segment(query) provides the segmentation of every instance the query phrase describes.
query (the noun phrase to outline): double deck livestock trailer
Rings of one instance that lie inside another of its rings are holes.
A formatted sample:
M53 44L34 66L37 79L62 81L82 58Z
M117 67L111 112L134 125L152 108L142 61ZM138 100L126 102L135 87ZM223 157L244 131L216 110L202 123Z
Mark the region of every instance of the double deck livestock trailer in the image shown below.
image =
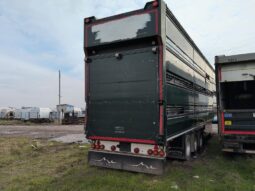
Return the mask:
M206 126L210 124L214 114L213 102L215 93L215 83L214 70L190 37L163 1L159 0L147 3L143 9L133 11L101 19L90 17L84 19L84 38L86 89L86 101L87 105L85 131L87 139L91 140L91 148L88 154L88 161L90 165L118 169L162 175L166 158L190 159L192 153L196 153L203 146L204 130Z
M246 54L226 56L216 56L215 60L217 92L218 114L218 122L219 132L221 136L222 148L223 151L228 152L251 153L255 154L255 53L249 53L251 54Z

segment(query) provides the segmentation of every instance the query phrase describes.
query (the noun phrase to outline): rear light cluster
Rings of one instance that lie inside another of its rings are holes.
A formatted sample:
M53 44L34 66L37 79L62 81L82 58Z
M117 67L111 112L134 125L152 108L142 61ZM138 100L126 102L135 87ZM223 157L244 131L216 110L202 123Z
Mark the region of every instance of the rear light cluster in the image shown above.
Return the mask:
M106 147L102 144L100 144L100 141L97 141L95 142L91 145L92 150L93 149L100 150L104 150L105 148Z
M165 153L163 149L162 149L158 147L160 146L156 145L155 144L153 149L148 149L147 152L147 155L152 156L164 157L165 155ZM91 144L91 148L97 150L105 150L105 145L100 143L100 141L98 140L96 141L95 141ZM146 153L143 152L143 150L141 150L137 147L136 146L133 150L134 153L137 154L146 154ZM116 145L112 145L110 148L111 151L113 152L117 150L117 146Z
M161 149L156 145L155 144L154 149L149 149L147 150L147 154L151 156L157 156L164 157L165 155L165 153L163 149ZM135 154L139 154L140 150L137 146L136 148L133 149L133 151Z
M100 150L105 150L105 145L101 144L99 140L96 141L91 144L91 149ZM110 147L111 151L116 151L117 147L114 145L113 145Z
M116 150L116 146L114 145L111 146L111 151L115 151Z
M157 145L155 145L153 151L152 149L148 149L147 154L151 156L153 155L156 156L164 157L165 155L165 154L164 150L160 149L159 148Z
M134 148L134 153L137 154L141 151L140 150L139 148Z

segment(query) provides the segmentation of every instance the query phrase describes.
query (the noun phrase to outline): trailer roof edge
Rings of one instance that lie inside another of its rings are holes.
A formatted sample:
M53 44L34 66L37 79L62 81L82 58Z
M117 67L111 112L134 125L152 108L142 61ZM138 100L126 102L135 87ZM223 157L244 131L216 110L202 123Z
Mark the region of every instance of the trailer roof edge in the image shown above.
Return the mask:
M215 56L215 64L233 63L240 62L255 61L255 53L248 53L244 54L230 55L227 55L229 56L223 55Z

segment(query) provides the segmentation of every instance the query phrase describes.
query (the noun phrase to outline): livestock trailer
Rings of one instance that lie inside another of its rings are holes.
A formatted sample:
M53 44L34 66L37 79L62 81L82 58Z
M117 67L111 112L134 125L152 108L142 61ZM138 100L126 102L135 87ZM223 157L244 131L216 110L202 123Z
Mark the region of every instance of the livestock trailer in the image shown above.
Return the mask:
M214 70L205 57L163 1L147 2L143 9L133 11L101 19L90 17L84 19L84 39L86 88L85 96L87 105L85 131L86 136L91 142L91 148L88 154L89 165L162 175L166 158L190 159L192 153L196 153L203 146L204 130L206 126L210 124L215 112L213 106L213 98L215 94L215 77Z
M216 71L217 92L218 114L218 125L222 143L222 150L228 152L255 153L255 53L249 53L251 54L246 54L227 56L216 56L215 61Z

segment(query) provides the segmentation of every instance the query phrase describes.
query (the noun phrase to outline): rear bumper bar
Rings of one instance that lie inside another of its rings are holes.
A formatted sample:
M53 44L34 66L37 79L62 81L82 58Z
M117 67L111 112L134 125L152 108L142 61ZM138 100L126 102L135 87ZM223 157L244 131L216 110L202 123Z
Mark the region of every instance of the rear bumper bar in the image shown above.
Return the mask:
M255 150L249 150L235 149L227 148L223 148L222 151L225 152L241 153L251 154L255 154Z
M164 170L165 163L165 159L163 158L155 158L151 157L151 158L140 156L136 156L127 154L115 153L111 153L99 151L90 150L88 153L88 161L89 165L108 168L124 170L136 172L140 172L145 173L159 175L163 174Z
M240 135L236 136L235 135L231 135L229 136L223 136L222 139L222 151L227 152L245 153L251 154L255 154L255 136L244 136Z

